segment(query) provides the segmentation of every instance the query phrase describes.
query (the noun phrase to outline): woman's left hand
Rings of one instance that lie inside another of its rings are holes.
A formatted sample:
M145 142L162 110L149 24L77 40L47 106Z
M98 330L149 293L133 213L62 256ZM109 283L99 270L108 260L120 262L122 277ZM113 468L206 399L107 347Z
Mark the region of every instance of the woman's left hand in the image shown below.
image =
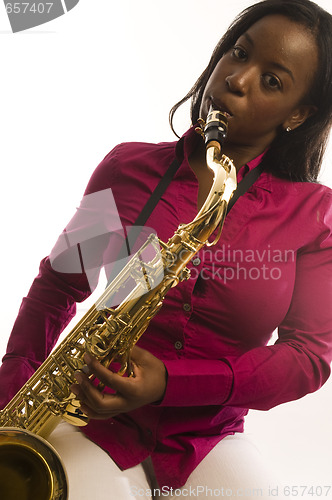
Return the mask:
M166 369L163 362L147 351L136 346L131 350L131 358L134 377L123 377L111 371L103 366L92 356L85 354L84 359L89 369L89 372L94 375L105 385L113 389L117 393L111 394L100 392L83 372L76 372L75 377L78 383L71 386L71 389L81 403L81 409L89 418L96 419L108 419L120 413L128 412L144 405L157 402L163 398L166 388Z

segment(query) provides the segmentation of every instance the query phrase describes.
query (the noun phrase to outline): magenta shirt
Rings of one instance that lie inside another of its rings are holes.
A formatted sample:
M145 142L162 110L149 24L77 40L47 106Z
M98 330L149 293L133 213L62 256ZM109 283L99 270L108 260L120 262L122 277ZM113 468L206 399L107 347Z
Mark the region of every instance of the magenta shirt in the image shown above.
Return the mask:
M159 485L181 486L195 467L224 436L243 431L243 419L249 408L265 410L318 389L328 378L330 371L332 336L332 208L332 190L314 183L293 183L264 172L248 192L237 201L226 219L221 239L216 247L202 249L190 264L191 278L169 292L162 307L139 342L140 346L149 350L165 363L169 375L165 397L160 404L150 405L106 421L91 421L83 432L107 451L122 469L131 467L151 455ZM0 397L3 405L10 399L49 353L60 333L75 313L75 302L86 299L102 263L110 273L110 255L118 246L119 234L130 227L176 154L181 162L180 168L147 223L166 242L180 223L190 222L197 213L198 182L187 161L195 141L199 139L191 128L181 141L161 144L129 143L121 144L108 154L93 173L80 207L50 256L60 254L65 241L77 252L75 245L93 234L86 247L92 242L91 266L86 275L78 273L74 252L67 272L54 271L48 258L42 261L39 274L23 302L11 336L2 367ZM238 180L260 163L261 156L239 169ZM279 334L275 345L266 345L276 327ZM120 217L114 211L114 200Z

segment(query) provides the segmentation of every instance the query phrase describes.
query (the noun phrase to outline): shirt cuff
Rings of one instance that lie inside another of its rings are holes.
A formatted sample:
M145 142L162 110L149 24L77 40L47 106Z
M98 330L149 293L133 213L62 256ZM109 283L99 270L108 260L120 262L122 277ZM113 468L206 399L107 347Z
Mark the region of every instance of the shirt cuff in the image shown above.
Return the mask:
M218 360L163 360L167 371L167 386L164 397L159 406L186 406L221 405L230 397L233 383L233 373L229 365L225 362Z

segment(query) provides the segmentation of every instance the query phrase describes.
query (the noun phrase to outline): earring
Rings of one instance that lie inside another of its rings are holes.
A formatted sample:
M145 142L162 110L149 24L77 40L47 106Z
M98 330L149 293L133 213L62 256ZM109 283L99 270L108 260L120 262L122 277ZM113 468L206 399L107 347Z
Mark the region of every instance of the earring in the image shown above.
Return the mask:
M289 127L287 127L286 130L286 132L290 132L292 129Z

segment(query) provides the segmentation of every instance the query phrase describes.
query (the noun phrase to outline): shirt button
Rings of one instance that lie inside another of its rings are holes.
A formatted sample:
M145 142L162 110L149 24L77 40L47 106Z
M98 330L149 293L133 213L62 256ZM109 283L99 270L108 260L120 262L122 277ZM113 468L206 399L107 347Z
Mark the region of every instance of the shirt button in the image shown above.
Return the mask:
M199 266L201 262L201 259L198 257L196 257L192 260L192 264L195 266Z
M183 345L181 341L176 341L174 345L175 349L179 350L182 349Z
M188 312L192 309L191 308L190 304L186 303L184 304L183 305L183 309L184 311Z

